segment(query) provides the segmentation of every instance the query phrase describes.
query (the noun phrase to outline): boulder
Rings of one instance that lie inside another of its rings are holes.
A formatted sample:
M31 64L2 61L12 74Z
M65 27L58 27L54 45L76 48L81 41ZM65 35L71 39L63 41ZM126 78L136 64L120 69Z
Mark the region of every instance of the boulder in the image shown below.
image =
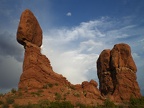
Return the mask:
M17 32L17 40L20 44L25 45L25 41L24 43L25 40L34 44L38 46L39 48L42 44L42 30L36 18L32 12L30 10L26 9L22 14L20 18L20 20Z
M95 98L93 97L97 98L101 96L100 92L97 87L97 85L98 85L96 81L92 80L90 82L86 81L82 82L82 86L84 93L85 91L85 96L91 98ZM89 95L88 96L88 94L89 94Z

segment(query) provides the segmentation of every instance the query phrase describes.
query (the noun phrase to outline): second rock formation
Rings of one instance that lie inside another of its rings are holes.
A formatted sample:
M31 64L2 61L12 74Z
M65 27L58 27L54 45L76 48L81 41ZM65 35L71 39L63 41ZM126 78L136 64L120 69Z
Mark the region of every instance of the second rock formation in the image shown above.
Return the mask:
M128 100L132 97L133 97L137 98L141 96L139 86L136 80L136 73L137 69L134 61L131 54L131 50L129 45L122 43L120 44L116 44L113 48L112 50L106 49L108 50L103 50L99 57L97 61L97 72L99 80L99 84L100 84L99 88L102 95L111 97L112 98L117 101Z

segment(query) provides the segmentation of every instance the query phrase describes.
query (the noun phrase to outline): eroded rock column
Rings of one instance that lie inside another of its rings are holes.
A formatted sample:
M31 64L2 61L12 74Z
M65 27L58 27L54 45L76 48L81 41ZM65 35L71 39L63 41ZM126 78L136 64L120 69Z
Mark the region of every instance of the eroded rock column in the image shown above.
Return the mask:
M131 50L129 45L123 43L114 45L113 50L104 50L100 55L97 61L97 72L99 80L100 85L99 88L102 95L107 96L113 96L113 99L116 101L128 100L132 97L136 97L137 98L141 96L140 91L140 89L136 79L136 75L137 69L134 61L131 54Z

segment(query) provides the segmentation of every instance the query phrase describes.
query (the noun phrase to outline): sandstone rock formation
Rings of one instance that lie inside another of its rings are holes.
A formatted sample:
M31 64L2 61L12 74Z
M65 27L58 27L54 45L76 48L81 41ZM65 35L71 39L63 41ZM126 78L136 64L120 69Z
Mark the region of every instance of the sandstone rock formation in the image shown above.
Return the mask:
M92 80L90 82L86 81L82 82L82 86L83 90L85 93L84 95L89 98L101 97L100 96L100 92L97 87L98 85L96 81Z
M31 11L27 9L27 10L24 11L21 16L20 21L18 28L17 35L17 40L20 44L24 45L25 49L24 61L23 66L23 72L20 78L19 87L19 89L32 89L41 88L48 83L59 83L68 85L69 83L66 79L66 78L61 75L58 74L53 71L49 60L46 56L41 54L41 50L40 46L42 45L42 31L39 24L37 20Z
M136 80L136 73L137 69L134 61L131 54L131 50L129 45L122 43L120 44L116 44L113 48L112 50L106 49L108 50L103 50L99 57L97 61L97 73L99 80L100 85L99 88L102 95L111 97L112 98L116 101L128 100L132 97L136 97L137 98L141 96L139 86Z
M40 26L36 18L30 10L26 9L22 14L20 20L20 22L18 27L17 36L17 40L20 44L24 45L24 43L25 45L24 40L28 40L27 41L32 43L38 46L39 48L42 44L42 31Z
M53 101L60 99L61 100L66 100L70 101L74 104L79 103L95 105L95 103L102 103L105 99L105 97L109 97L111 100L120 102L121 101L129 100L131 96L136 97L141 97L140 90L138 84L136 80L136 73L137 69L132 57L130 47L126 44L121 43L114 46L112 50L107 49L107 50L102 51L97 61L97 73L99 80L100 85L99 86L99 90L97 87L98 85L96 81L92 80L90 82L86 81L82 82L82 84L72 85L67 79L61 75L54 72L51 65L49 60L46 56L41 54L41 50L40 46L42 45L42 31L39 24L37 20L31 11L27 9L22 13L19 24L17 34L17 41L24 46L25 50L22 75L21 75L18 87L23 92L23 96L28 104L31 98L35 100L34 102L39 101L38 99L33 96L39 93L38 90L40 90L43 92L40 99L47 99ZM30 94L34 92L36 94Z
M97 87L98 83L93 80L92 79L89 83L88 81L84 81L82 84L76 85L71 84L66 78L61 75L54 72L51 65L49 60L46 56L41 54L41 50L40 46L42 45L42 31L35 17L30 10L25 10L22 14L19 25L17 33L17 41L24 46L25 50L23 66L23 71L21 77L20 75L20 79L18 87L23 93L23 95L27 103L29 102L29 96L33 99L35 95L39 93L39 91L42 91L41 96L41 98L35 99L34 103L40 99L47 99L51 101L53 101L58 100L58 99L71 101L74 104L78 102L80 103L87 104L94 104L98 102L100 103L103 101L100 92Z

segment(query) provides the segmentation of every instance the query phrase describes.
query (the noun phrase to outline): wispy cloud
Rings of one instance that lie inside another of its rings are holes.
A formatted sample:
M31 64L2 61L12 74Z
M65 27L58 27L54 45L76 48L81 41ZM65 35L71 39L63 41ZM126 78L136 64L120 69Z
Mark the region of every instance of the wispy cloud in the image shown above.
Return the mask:
M50 31L44 36L43 53L47 55L47 56L51 61L53 67L55 71L62 74L68 78L72 83L80 83L85 80L89 80L92 78L96 79L98 81L96 73L96 61L100 52L104 49L112 48L114 44L124 42L128 43L132 48L132 53L134 53L134 57L136 61L136 63L138 62L136 56L138 53L135 49L135 45L132 43L138 43L139 40L143 39L142 35L143 31L142 28L139 28L135 29L136 27L137 26L124 20L117 20L106 17L102 17L101 19L93 20L94 21L83 22L79 25L71 28L65 28L48 30ZM139 47L137 48L142 47L142 44L138 44ZM137 38L136 34L140 36L141 37L137 39ZM141 72L139 72L138 75L141 75ZM126 22L127 23L122 23L122 22Z
M128 19L119 20L105 17L91 21L83 22L79 25L71 28L65 28L65 27L57 29L51 29L46 33L44 33L43 42L42 52L47 55L51 62L53 68L55 72L59 73L66 77L70 82L74 83L80 83L85 80L95 79L98 82L96 71L96 61L100 53L104 49L112 48L114 44L124 42L128 43L131 47L133 56L138 68L137 78L142 89L144 89L143 80L144 75L142 71L144 62L142 61L144 56L143 57L144 51L143 42L144 38L143 35L144 33L143 28L137 25L130 22L126 21ZM14 35L6 33L0 34L1 38L0 45L0 65L1 73L5 73L1 76L0 81L1 88L8 88L12 87L17 86L18 81L22 70L22 66L23 52L24 51L16 41ZM5 84L8 78L11 83ZM13 76L9 76L10 73L13 72ZM7 64L6 66L3 64Z

